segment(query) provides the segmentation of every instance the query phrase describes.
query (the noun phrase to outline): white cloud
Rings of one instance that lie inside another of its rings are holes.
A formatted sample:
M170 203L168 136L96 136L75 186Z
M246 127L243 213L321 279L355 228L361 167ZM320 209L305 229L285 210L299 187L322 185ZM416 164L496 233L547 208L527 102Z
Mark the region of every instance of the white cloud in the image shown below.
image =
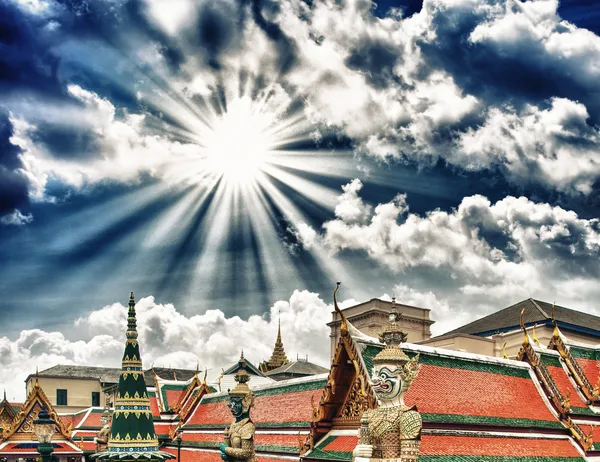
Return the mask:
M528 106L520 114L510 108L491 110L484 125L474 130L469 130L460 138L459 147L453 157L455 162L470 169L479 169L498 164L503 165L511 178L516 179L521 183L536 182L567 191L575 190L586 194L591 192L592 186L600 173L600 162L597 157L597 153L600 148L600 130L587 124L589 116L585 105L566 99L554 98L549 109L543 110L534 106Z
M543 203L536 203L524 197L507 197L495 203L480 195L465 197L456 209L450 211L434 210L423 216L409 212L405 195L399 195L389 202L376 205L367 219L358 224L351 215L347 221L343 215L325 223L315 239L333 254L343 250L364 252L369 258L398 274L398 278L411 279L418 294L430 293L434 298L419 297L436 309L435 319L439 321L435 332L440 333L440 326L457 326L466 321L509 302L534 296L544 299L557 299L584 309L593 309L593 302L600 277L597 260L600 255L600 220L579 218L573 211ZM340 197L340 204L362 202L355 187L353 195L348 194L347 188L357 183L351 182ZM418 301L404 284L398 287L407 299ZM576 284L580 291L572 291L571 283Z
M198 362L201 368L219 369L238 360L241 348L246 357L255 364L270 357L275 342L278 322L280 317L284 348L289 358L308 355L310 361L325 366L329 365L329 329L326 324L331 320L332 307L319 298L318 294L296 290L287 301L277 301L271 309L268 316L250 316L246 321L237 316L228 318L219 310L208 310L203 315L184 316L171 304L157 304L152 296L141 298L136 306L140 348L145 368L160 366L195 368ZM74 321L75 333L88 340L70 341L61 332L47 332L38 329L22 331L16 341L0 336L0 385L7 388L9 398L24 399L24 380L37 366L41 370L59 364L72 364L120 367L126 329L127 307L118 302L88 313Z
M31 223L33 220L33 216L30 214L23 214L20 210L15 210L11 213L7 214L0 217L0 223L7 225L21 226L27 224Z
M33 199L48 200L44 190L49 177L58 178L70 185L80 188L108 179L125 182L136 181L142 172L168 179L175 175L179 181L184 177L182 163L190 159L199 152L199 147L192 144L184 144L150 132L145 125L147 115L126 113L121 117L116 116L117 108L107 99L76 85L69 85L67 89L70 95L83 103L83 107L73 105L58 109L52 105L38 104L34 115L32 108L20 107L29 113L27 120L13 118L14 134L10 141L23 150L22 158L27 175L35 186L30 193ZM75 152L66 156L58 147L56 152L46 146L46 130L60 130L65 137L84 140L74 147Z

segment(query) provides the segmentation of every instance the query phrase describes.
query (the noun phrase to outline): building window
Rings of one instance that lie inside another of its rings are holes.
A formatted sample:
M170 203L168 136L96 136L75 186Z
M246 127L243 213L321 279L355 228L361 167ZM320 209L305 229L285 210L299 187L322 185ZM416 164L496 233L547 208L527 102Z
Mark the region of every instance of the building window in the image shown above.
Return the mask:
M65 389L57 389L57 405L61 405L66 406L67 404L67 390Z
M100 406L100 393L98 392L92 392L92 406Z

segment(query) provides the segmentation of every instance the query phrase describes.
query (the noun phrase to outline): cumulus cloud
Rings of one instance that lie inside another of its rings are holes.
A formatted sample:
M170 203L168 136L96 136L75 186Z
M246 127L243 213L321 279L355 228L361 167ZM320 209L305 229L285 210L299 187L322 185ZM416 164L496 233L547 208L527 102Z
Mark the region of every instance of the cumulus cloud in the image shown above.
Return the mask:
M316 239L334 254L343 251L359 252L399 275L409 275L421 285L448 300L442 305L432 299L428 301L439 309L439 319L457 325L457 319L451 321L447 305L455 315L458 310L472 318L489 309L498 309L498 304L536 295L541 298L562 297L569 292L571 301L581 302L583 308L594 309L592 303L600 276L597 260L600 255L600 222L597 218L589 219L580 218L575 212L545 203L536 203L524 197L507 197L494 203L480 195L465 197L457 208L449 211L433 210L423 216L410 212L405 195L401 194L389 202L376 205L365 221L357 222L343 212L336 219L325 222ZM361 187L355 180L345 187L336 210L346 210L346 206L366 208L359 194ZM570 284L576 284L582 291L576 294ZM588 281L587 289L583 281Z
M297 290L286 300L276 302L264 316L254 315L245 320L237 316L227 318L221 310L209 310L201 315L185 316L171 304L160 304L151 296L140 299L136 306L140 345L145 369L153 366L195 368L196 364L218 370L237 361L242 348L246 357L255 364L270 357L276 337L278 322L280 318L285 350L289 358L308 355L310 361L325 366L329 365L329 329L326 324L331 320L332 306L327 304L315 293ZM57 364L72 364L119 367L123 349L127 322L127 307L118 302L88 313L74 321L75 333L88 340L70 341L61 332L48 332L37 329L22 331L15 340L0 336L0 383L7 388L10 397L23 399L25 393L23 380L38 367L42 370Z
M119 181L136 181L141 173L148 173L167 178L179 164L198 152L199 146L172 141L168 137L149 132L145 125L146 114L125 113L122 117L117 117L117 108L107 99L76 85L69 85L66 90L75 99L74 103L61 109L59 120L55 119L57 111L55 107L40 105L35 116L31 116L28 121L17 119L12 140L23 152L22 156L26 161L29 175L35 177L42 191L49 177L57 178L70 185L80 188L108 179Z
M122 3L65 6L50 1L3 5L2 17L9 18L10 45L3 57L2 66L10 70L0 92L11 96L9 103L30 129L17 138L26 153L27 171L43 191L49 175L78 188L107 179L125 182L147 173L154 174L196 150L202 113L225 110L229 99L241 90L254 97L280 86L296 112L316 127L321 135L340 134L351 139L356 150L382 160L396 159L429 166L441 158L453 166L469 170L498 170L514 183L525 187L538 184L572 194L591 194L598 180L598 163L593 154L598 151L600 104L595 84L600 78L600 37L559 17L557 0L514 1L426 0L419 12L407 17L394 9L384 18L374 16L373 2L361 0L306 2L300 0L240 2L198 2L178 0L165 8L163 1L145 0L127 8ZM52 95L33 107L23 108L22 95L14 96L15 89ZM132 53L124 60L99 38L111 35L121 48Z

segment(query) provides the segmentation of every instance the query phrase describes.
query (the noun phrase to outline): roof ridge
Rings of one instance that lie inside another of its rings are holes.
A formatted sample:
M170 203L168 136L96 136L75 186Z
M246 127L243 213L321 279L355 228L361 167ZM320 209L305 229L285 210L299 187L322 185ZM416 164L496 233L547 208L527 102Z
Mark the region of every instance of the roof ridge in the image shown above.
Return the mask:
M445 335L453 333L458 330L466 328L479 321L487 317L510 309L528 300L529 299L524 299L509 306L501 309L497 311L494 311L486 315L476 319L468 323L451 330L440 335ZM434 338L436 337L431 337Z
M532 302L533 304L538 310L546 319L550 319L550 317L540 306L537 302L538 301L530 297L528 300Z

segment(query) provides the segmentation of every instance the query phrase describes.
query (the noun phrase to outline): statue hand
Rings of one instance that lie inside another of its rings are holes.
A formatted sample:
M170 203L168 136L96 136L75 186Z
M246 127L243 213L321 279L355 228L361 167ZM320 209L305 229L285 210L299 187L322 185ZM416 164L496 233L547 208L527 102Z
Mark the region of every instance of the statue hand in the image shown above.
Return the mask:
M373 450L373 446L372 445L364 444L358 444L355 448L353 452L353 456L358 457L371 458L372 456Z
M227 461L228 459L228 457L225 451L227 447L228 446L224 443L221 443L219 446L220 451L222 460Z

